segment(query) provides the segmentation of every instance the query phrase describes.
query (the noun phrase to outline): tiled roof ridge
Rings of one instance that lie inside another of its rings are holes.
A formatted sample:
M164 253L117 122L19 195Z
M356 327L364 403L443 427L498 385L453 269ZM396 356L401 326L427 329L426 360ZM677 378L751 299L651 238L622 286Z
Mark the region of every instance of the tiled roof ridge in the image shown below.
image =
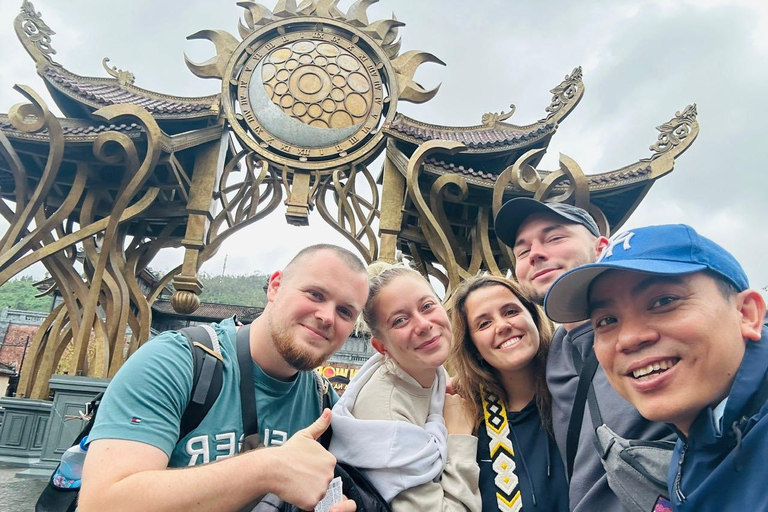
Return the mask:
M218 95L192 98L187 98L158 93L130 85L120 85L117 80L112 78L84 77L75 74L61 67L53 66L46 66L42 72L42 76L58 89L65 89L74 95L97 105L128 104L134 104L142 107L155 114L196 114L211 115L215 112L212 108Z
M247 309L259 309L263 310L265 306L254 306L238 304L219 303L213 302L207 302L203 301L200 306L214 306L229 307ZM171 300L169 299L158 298L154 304L163 303L171 304Z
M143 129L136 123L124 123L114 124L98 123L100 124L67 123L68 119L60 119L62 127L62 131L64 135L83 135L96 134L109 131L121 131L125 132L136 131L140 131ZM26 132L22 132L16 129L5 114L0 114L0 130L7 132L13 132L21 134L26 134ZM47 135L49 130L45 129L33 135Z
M413 118L398 112L392 123L400 125L417 126L429 129L436 129L448 131L490 131L496 129L500 131L517 131L529 129L548 124L545 119L526 125L516 125L498 121L493 125L482 124L466 126L455 126L441 125L430 123Z
M481 148L507 146L539 138L553 132L557 125L554 121L537 123L526 127L521 127L500 123L493 126L481 125L469 127L451 127L432 125L412 120L406 116L399 114L389 126L389 130L423 141L439 139L459 141L470 148Z
M625 180L643 176L651 172L651 167L649 163L645 162L636 162L619 169L599 174L586 175L588 183L594 185ZM499 174L483 171L469 166L457 165L452 162L448 162L429 156L426 160L426 164L441 168L448 171L489 180L495 182L498 178ZM539 170L540 175L544 177L548 176L552 171ZM570 181L566 180L561 184L564 186Z

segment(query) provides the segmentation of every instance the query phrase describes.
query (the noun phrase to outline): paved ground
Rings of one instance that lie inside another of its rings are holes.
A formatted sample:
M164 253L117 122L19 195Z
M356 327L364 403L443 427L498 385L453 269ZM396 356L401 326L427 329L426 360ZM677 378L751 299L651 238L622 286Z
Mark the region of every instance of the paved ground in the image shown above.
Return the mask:
M34 512L35 504L39 495L47 484L47 480L34 478L18 478L14 475L25 468L0 467L0 512Z

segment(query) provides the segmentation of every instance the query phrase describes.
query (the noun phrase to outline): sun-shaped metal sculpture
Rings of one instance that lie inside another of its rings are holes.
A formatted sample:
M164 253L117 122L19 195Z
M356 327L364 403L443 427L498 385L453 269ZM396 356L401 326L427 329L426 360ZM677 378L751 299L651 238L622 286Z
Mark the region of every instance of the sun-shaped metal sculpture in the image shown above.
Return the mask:
M222 79L222 109L238 139L266 160L286 166L288 171L298 169L328 172L354 162L367 159L380 149L385 137L380 128L394 119L398 99L418 103L432 99L438 89L426 90L413 81L415 70L424 62L443 63L430 53L412 51L399 55L400 45L396 30L405 24L395 19L368 22L366 9L378 0L360 0L352 5L346 14L336 7L338 0L310 0L297 6L295 1L280 0L273 11L254 2L239 2L245 9L245 23L240 22L239 31L242 41L224 31L205 30L192 35L189 39L209 39L216 45L217 55L204 63L186 62L197 77Z

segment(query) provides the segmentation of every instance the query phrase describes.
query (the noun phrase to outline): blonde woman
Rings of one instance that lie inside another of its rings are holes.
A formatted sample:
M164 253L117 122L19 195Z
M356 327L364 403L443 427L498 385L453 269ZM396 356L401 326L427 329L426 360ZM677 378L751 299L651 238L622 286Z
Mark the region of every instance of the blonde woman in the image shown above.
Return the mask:
M330 450L338 459L360 469L396 512L429 511L480 511L480 498L478 489L477 438L472 435L473 422L461 397L445 395L446 374L443 365L448 355L452 339L452 332L447 313L426 279L416 271L400 265L374 264L369 271L369 296L363 315L372 335L372 343L378 352L358 372L333 410L333 436Z
M514 510L568 512L568 488L564 467L551 431L550 395L545 382L546 357L553 331L552 326L538 307L524 297L515 283L503 278L485 275L472 278L464 282L457 291L451 317L454 334L454 341L449 362L456 375L453 383L457 392L466 398L478 439L478 456L483 512Z

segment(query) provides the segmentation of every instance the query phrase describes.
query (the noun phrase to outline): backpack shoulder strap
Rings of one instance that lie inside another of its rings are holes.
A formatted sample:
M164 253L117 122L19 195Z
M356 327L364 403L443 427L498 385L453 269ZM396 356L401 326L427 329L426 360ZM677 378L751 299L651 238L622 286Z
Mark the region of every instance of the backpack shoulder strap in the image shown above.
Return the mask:
M573 472L575 459L579 441L588 394L592 386L592 382L598 366L598 362L592 347L590 346L583 364L578 368L581 358L577 348L573 346L573 358L579 372L579 381L575 398L567 431L566 444L566 452L567 474L570 482Z
M250 324L239 328L236 339L237 345L237 357L240 370L240 388L241 410L244 438L258 433L258 422L255 398L253 367L254 363L251 355L250 342Z
M223 373L223 359L215 330L208 325L183 328L179 331L185 338L189 344L193 359L194 370L192 391L188 405L181 419L179 439L182 439L197 427L210 410L220 393L222 385Z
M319 371L313 370L313 374L317 386L318 394L321 404L321 411L327 408L332 409L333 407L331 401L331 387L330 382L321 375ZM321 435L318 441L326 450L330 445L332 434L332 428L330 425L327 430Z

